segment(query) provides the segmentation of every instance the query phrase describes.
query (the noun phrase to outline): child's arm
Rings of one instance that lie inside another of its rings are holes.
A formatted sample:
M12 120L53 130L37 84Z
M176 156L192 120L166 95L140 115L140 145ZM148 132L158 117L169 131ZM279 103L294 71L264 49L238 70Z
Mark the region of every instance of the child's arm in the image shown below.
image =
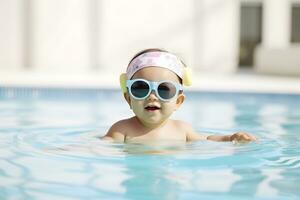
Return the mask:
M187 141L209 140L213 141L224 142L232 141L243 142L257 141L257 138L254 136L250 134L243 132L238 132L231 135L209 135L201 133L196 133L190 125L186 124L184 124L187 131Z
M117 122L113 125L111 127L108 131L106 135L101 138L101 139L106 140L118 142L122 142L123 144L124 140L124 134L119 130L123 130L121 128L121 124Z
M244 142L257 141L257 138L254 136L250 134L243 132L238 132L231 135L211 135L207 137L207 140L218 141L222 141L226 142L227 141L231 141Z
M118 132L108 132L108 133L100 139L105 140L119 142L124 142L124 135Z
M187 123L183 122L181 122L181 126L186 130L186 141L189 142L203 140L207 140L207 137L210 135L195 132L191 125Z

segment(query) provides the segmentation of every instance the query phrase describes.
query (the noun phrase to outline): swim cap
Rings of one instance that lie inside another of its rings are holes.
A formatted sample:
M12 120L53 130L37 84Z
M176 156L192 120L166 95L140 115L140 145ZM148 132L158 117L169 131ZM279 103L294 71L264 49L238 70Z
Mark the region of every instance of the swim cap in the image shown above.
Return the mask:
M152 52L147 52L138 56L132 60L128 67L127 66L126 76L127 74L127 79L131 79L134 74L138 71L146 67L154 66L168 69L176 74L182 79L183 77L183 65L179 59L174 55L167 52L156 51Z

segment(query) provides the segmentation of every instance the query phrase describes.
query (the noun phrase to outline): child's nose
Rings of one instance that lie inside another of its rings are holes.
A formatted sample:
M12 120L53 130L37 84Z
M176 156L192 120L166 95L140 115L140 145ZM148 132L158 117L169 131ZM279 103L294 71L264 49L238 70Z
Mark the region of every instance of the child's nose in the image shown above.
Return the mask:
M157 100L158 99L154 90L153 89L148 97L148 100Z

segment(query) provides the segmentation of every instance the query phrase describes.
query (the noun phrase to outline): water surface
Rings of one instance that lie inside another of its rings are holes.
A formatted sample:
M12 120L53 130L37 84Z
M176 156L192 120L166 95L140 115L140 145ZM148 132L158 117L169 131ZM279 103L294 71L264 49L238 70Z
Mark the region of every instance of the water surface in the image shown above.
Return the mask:
M261 139L259 143L241 144L210 142L201 141L187 144L113 144L99 140L113 122L133 115L119 91L109 90L87 90L0 88L0 199L22 199L26 200L45 199L146 199L292 199L299 199L300 195L300 103L300 95L223 93L188 92L186 101L179 111L174 114L173 118L184 120L192 124L197 131L220 134L227 134L242 130L252 133Z

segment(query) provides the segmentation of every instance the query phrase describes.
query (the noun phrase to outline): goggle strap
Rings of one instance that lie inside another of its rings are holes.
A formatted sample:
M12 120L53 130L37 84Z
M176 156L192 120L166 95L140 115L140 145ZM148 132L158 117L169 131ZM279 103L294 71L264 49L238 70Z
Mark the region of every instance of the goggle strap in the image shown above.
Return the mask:
M182 79L184 87L185 86L191 86L192 84L192 72L190 68L186 67L184 67L183 75L183 79Z
M121 89L123 93L126 93L127 92L126 83L127 78L125 73L122 73L119 78L120 84Z

